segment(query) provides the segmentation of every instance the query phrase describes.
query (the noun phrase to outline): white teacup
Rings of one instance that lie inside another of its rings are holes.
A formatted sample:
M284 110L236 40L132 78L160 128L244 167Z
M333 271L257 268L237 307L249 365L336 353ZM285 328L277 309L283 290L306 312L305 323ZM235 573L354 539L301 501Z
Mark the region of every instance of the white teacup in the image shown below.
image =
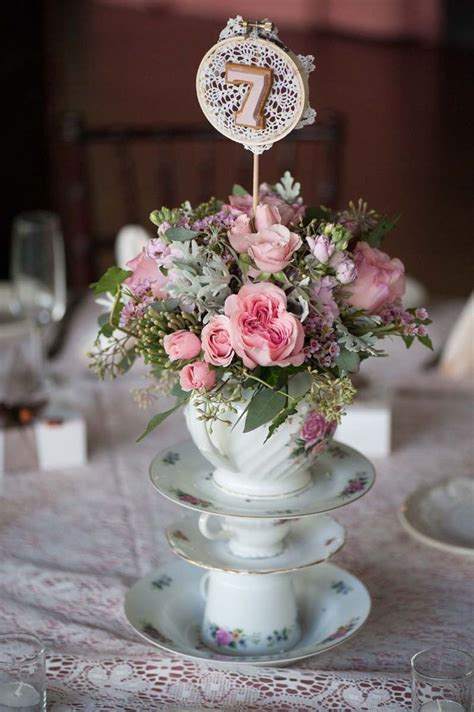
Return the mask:
M233 517L224 517L203 512L199 519L199 528L204 537L211 540L227 540L230 551L237 556L247 558L263 558L272 557L281 553L285 547L284 540L290 529L290 524L289 520Z
M285 651L293 647L301 637L301 629L297 617L296 599L290 576L286 574L252 574L248 575L232 574L219 571L210 571L201 578L201 593L206 602L205 611L201 628L201 638L206 645L217 652L233 655L246 655L271 654Z

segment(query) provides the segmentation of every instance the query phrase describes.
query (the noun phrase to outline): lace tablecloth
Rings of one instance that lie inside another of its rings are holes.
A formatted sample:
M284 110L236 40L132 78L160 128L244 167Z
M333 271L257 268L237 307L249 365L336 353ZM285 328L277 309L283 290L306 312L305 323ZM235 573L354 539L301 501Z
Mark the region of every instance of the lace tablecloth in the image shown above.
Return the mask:
M165 541L164 528L182 514L179 508L154 493L146 471L153 453L186 437L181 415L172 416L158 432L138 445L134 442L149 414L138 411L129 396L129 384L100 384L79 371L58 391L84 413L89 429L90 461L85 468L44 473L24 472L6 476L0 510L0 631L21 630L34 632L48 643L48 707L55 712L121 710L126 711L204 709L231 710L358 710L401 710L410 708L409 659L414 652L426 646L443 643L469 650L473 641L472 564L468 559L419 545L402 530L396 514L405 497L420 484L470 474L472 467L472 399L466 392L441 385L435 377L426 378L422 388L400 390L394 402L394 449L391 457L376 463L378 475L374 489L363 499L336 512L336 518L349 529L347 544L334 560L362 579L372 595L373 609L365 627L346 644L289 668L232 670L175 659L142 642L127 623L123 610L124 594L134 581L173 556Z

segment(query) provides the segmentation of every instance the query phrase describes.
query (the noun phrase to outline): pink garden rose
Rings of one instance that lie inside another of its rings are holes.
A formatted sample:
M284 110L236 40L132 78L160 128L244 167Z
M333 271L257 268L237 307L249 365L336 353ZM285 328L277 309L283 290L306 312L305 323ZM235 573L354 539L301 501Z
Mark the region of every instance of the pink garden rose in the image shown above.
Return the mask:
M218 315L212 317L208 323L203 329L201 335L205 361L217 366L228 366L231 362L234 356L234 351L231 344L230 327L230 319L226 316L222 315Z
M230 319L230 331L232 345L235 351L243 360L245 367L253 369L258 365L265 366L275 366L301 365L304 361L305 356L303 351L304 333L302 325L298 319L286 310L287 300L284 291L271 283L263 282L244 285L237 294L228 296L225 302L225 313Z
M180 360L186 360L194 358L199 355L201 348L201 342L198 336L192 332L185 330L179 330L165 336L163 340L164 349L171 361Z
M280 271L288 266L293 254L302 244L301 239L297 234L290 232L288 228L281 224L281 217L277 207L259 204L256 210L255 221L256 233L250 232L250 219L245 215L239 216L234 225L228 232L229 240L233 248L239 253L246 252L253 258L258 269L272 274Z
M208 364L203 361L197 361L195 362L184 366L180 373L180 386L184 391L199 390L203 389L207 391L212 389L216 383L216 375L215 371L210 369Z
M405 291L405 271L403 263L397 258L391 259L387 254L376 248L372 248L365 242L358 242L354 251L354 261L357 272L357 278L351 283L347 302L358 308L363 309L372 314L377 314L387 305L402 297Z

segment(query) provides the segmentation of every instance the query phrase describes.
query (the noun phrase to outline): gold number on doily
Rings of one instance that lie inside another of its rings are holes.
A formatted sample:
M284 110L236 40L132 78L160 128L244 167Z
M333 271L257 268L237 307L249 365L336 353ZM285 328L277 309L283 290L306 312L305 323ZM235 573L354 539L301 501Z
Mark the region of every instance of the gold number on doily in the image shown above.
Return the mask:
M247 83L249 87L240 108L235 114L235 125L256 129L261 129L265 128L265 121L264 110L267 99L271 89L273 80L272 69L268 68L227 62L225 65L226 73L225 77L226 82L238 85Z

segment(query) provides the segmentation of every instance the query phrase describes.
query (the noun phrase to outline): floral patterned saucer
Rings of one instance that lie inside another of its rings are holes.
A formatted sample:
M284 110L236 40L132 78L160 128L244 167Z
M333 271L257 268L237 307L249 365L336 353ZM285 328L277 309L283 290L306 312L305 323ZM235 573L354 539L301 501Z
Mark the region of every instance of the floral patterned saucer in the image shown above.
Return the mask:
M332 564L320 564L295 573L293 577L303 633L298 643L290 650L284 653L271 651L278 646L278 634L268 640L268 654L255 656L225 654L227 646L230 650L237 645L245 648L246 637L252 635L252 631L218 629L215 638L222 641L222 654L212 651L201 642L199 632L205 604L199 592L199 582L204 574L200 569L184 561L176 561L164 565L154 572L139 580L126 595L125 613L129 622L139 635L155 646L174 654L198 661L214 661L235 666L244 664L265 665L285 665L326 651L346 641L358 631L367 619L370 609L370 597L366 589L358 579L343 569Z
M202 535L198 527L199 514L193 513L175 522L166 532L168 541L175 554L203 568L225 571L231 573L258 573L265 574L290 571L310 566L327 560L343 547L345 540L345 528L328 515L316 515L294 521L286 538L284 551L279 555L267 558L244 558L237 556L230 551L226 541L209 540Z
M457 478L431 486L422 488L416 491L407 499L400 513L400 520L405 529L415 538L424 543L439 549L455 553L474 556L474 479L466 478Z
M375 471L370 461L357 451L347 446L333 441L324 453L320 455L311 468L312 480L308 487L292 495L274 498L261 498L255 499L239 497L226 492L215 485L212 475L212 466L199 452L190 439L161 452L153 460L150 467L150 476L153 484L160 494L190 509L222 515L241 517L278 518L302 517L329 511L350 503L368 492L375 481Z

